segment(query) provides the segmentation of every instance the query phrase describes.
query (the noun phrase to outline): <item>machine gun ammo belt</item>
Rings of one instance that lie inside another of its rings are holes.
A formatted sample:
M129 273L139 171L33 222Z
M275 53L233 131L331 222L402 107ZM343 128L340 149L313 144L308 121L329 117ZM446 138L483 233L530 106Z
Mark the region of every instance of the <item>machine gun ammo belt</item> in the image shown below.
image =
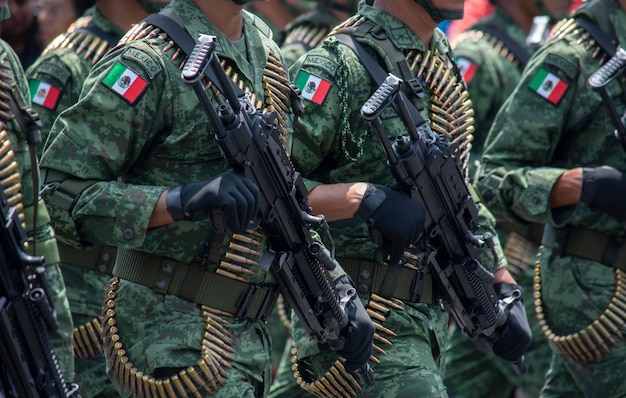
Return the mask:
M113 270L113 275L131 282L146 286L158 293L175 295L183 299L226 312L235 317L246 318L254 320L265 319L273 307L278 295L278 288L274 285L256 285L240 281L205 270L198 263L186 264L159 256L133 250L118 248L116 261Z
M557 254L574 256L598 262L611 267L626 271L626 244L621 244L609 236L586 229L571 227L562 228L558 229L548 225L545 225L542 241L543 246L553 249Z
M78 249L62 242L58 241L57 244L61 262L70 265L92 270L104 275L112 275L112 272L115 260L117 248L113 246L109 246L95 245L86 249Z
M389 266L384 264L369 261L345 258L336 258L342 267L350 276L356 285L359 295L368 297L372 294L380 295L381 287ZM430 270L431 269L419 270L407 267L403 267L398 283L392 297L409 302L417 302L429 304L435 303L435 296L433 290L432 276Z

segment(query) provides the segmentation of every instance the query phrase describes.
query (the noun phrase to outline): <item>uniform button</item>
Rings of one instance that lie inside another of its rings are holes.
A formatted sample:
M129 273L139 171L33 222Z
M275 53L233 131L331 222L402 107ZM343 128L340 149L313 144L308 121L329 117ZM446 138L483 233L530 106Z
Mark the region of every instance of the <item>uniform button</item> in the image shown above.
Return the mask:
M133 239L135 234L134 233L131 229L125 229L123 232L123 238L127 240L129 240Z
M167 286L166 282L163 280L158 280L156 283L156 288L160 290L165 290Z
M538 193L534 192L536 193L533 193L532 197L532 201L534 204L538 204L540 202L540 198Z
M98 264L97 267L98 272L103 273L105 273L107 271L107 267L106 264Z
M101 254L101 259L105 262L109 262L111 259L111 255L108 253L105 252Z
M367 285L363 284L360 284L358 288L359 294L365 294L369 293L369 289Z
M370 272L366 270L360 272L359 277L361 280L368 280L370 277Z
M162 272L166 274L167 274L171 273L173 268L171 264L167 263L165 263L162 267Z

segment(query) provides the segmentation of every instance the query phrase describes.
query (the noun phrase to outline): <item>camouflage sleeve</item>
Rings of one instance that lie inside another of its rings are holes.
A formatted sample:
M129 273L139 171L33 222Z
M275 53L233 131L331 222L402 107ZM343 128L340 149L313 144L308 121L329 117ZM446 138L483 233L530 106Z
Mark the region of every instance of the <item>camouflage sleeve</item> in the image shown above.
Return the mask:
M321 182L330 183L330 177L324 174L330 164L337 168L343 161L349 161L358 154L360 142L369 137L369 130L360 115L360 108L367 99L372 89L369 77L352 51L331 39L331 45L313 49L300 58L290 69L290 75L302 93L304 100L304 114L296 125L290 148L290 153L296 167L305 176L310 177L305 182L309 190Z
M518 222L526 221L560 226L565 224L573 211L571 207L551 209L549 201L550 192L555 182L567 167L551 167L553 158L565 131L567 131L571 110L581 108L577 102L585 91L586 80L579 70L580 49L571 47L564 42L554 42L536 53L525 70L519 83L498 114L488 135L483 158L484 167L477 187L486 206L493 212L497 219Z
M467 85L473 105L475 124L475 144L478 140L482 145L490 127L488 123L488 115L492 112L497 111L503 100L500 94L503 89L502 84L502 74L496 53L484 48L485 43L469 40L460 41L454 48L454 54L463 78Z
M60 113L78 101L82 86L90 68L89 62L83 60L70 49L63 49L43 56L27 69L26 74L30 89L30 96L35 110L39 113L41 120L42 143L38 148L40 156L54 121Z
M41 162L41 170L47 170L48 183L43 188L42 195L48 204L58 234L77 246L82 241L130 247L140 247L148 232L147 227L154 206L159 196L167 188L163 186L135 185L123 183L119 179L137 160L147 140L168 123L165 109L172 109L171 95L173 91L162 61L147 45L139 42L108 55L95 65L86 81L79 102L62 113L53 125ZM51 173L66 177L51 178Z

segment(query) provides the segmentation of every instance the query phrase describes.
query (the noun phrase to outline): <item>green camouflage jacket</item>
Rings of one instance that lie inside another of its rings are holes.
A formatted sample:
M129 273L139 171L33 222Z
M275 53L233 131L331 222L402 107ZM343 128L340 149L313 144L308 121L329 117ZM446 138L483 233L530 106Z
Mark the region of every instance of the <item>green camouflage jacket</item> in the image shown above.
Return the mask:
M361 117L360 109L377 87L357 56L350 48L331 36L323 46L310 51L289 69L305 99L305 114L295 129L291 151L293 162L307 179L306 184L310 190L320 183L326 184L363 181L395 187L395 180L386 164L386 158L379 142L373 137L370 123ZM461 105L457 108L447 106L443 93L457 89L464 91L463 84L454 71L449 43L442 31L436 29L428 47L404 24L392 16L361 2L359 12L339 27L358 25L366 19L385 27L391 41L406 55L409 65L413 65L412 72L426 78L423 97L428 111L423 111L423 116L431 119L431 126L434 131L449 131L456 128L461 131L471 131L471 120L466 112L471 103L467 98L455 97ZM337 256L382 262L382 254L371 240L366 224L357 217L351 219L331 222L331 231L337 246ZM405 133L406 129L400 117L389 107L382 115L383 123L390 137ZM488 229L492 228L493 218L484 211L481 225ZM442 121L441 114L442 106L447 114L458 119L448 124ZM384 55L380 55L387 65L392 65L392 61ZM437 69L437 73L425 72L428 68ZM507 263L501 254L501 267Z
M87 78L80 101L62 114L54 124L41 163L43 169L60 172L78 192L69 207L64 198L63 187L56 183L46 185L41 193L49 203L56 228L65 241L76 246L97 243L144 251L186 263L202 258L215 235L210 220L195 222L177 222L148 230L148 223L157 199L167 188L210 178L231 168L223 158L213 134L212 127L194 91L182 82L180 66L184 59L163 35L124 42L96 64ZM173 1L168 7L175 11L194 40L202 33L216 35L216 52L226 63L231 75L266 107L275 99L266 75L266 62L272 63L280 54L277 46L271 39L268 27L250 13L244 12L244 35L241 42L232 42L216 29L191 1ZM254 266L256 274L246 276L251 283L260 283L271 277Z
M478 188L485 203L498 219L522 222L529 221L561 227L568 224L612 235L620 240L624 238L624 224L605 214L592 210L584 203L551 210L549 203L550 190L561 174L571 168L610 165L626 173L626 157L621 146L613 135L615 124L604 107L601 96L590 88L586 80L608 58L596 42L571 18L554 27L550 40L533 55L518 84L495 120L486 145L483 159L484 169ZM615 0L599 0L580 7L572 16L587 15L612 36L615 41L621 43L626 42L626 14ZM624 112L626 104L623 98L625 86L622 79L613 81L608 87L620 115Z
M44 51L37 61L30 66L26 72L30 87L33 106L40 115L42 122L42 141L44 145L54 121L61 112L77 102L85 80L94 64L122 37L125 31L113 25L98 12L97 8L93 7L66 32L54 40ZM88 25L97 30L98 34L84 28ZM43 144L39 147L40 153L43 148Z
M485 24L496 28L526 50L527 55L532 53L531 48L525 44L526 35L522 29L507 15L501 10L497 8L493 15L475 24L469 29L455 38L452 44L456 59L471 96L474 112L475 125L474 139L472 146L472 159L480 160L485 139L498 110L515 87L520 78L523 66L510 49L496 36L481 30Z

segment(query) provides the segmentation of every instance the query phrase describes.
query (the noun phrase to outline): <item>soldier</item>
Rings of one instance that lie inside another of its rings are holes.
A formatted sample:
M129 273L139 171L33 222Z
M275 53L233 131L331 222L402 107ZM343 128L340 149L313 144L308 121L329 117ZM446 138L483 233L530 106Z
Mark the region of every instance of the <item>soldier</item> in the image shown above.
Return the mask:
M320 45L331 29L352 15L357 11L358 0L318 0L313 8L309 11L298 16L286 26L283 32L280 44L287 63L291 65L302 55L307 51Z
M498 110L515 87L531 54L546 38L551 26L569 13L569 2L558 0L523 0L509 1L498 0L490 2L497 7L492 15L481 20L451 41L456 58L472 99L476 128L470 156L475 159L480 159L485 138ZM526 356L531 369L526 374L519 375L501 359L489 352L479 354L474 344L454 328L446 356L446 371L444 380L450 396L467 398L474 397L508 397L512 391L519 387L529 397L538 397L552 355L535 316L533 300L525 300L526 311L533 329L533 345ZM504 253L509 264L508 268L525 292L531 292L535 258L543 228L540 224L512 224L498 223L498 236L504 244Z
M270 380L270 342L265 320L278 292L271 274L257 266L267 238L249 224L259 207L259 188L241 173L230 169L213 135L215 129L194 92L181 79L181 66L187 59L185 54L201 33L216 36L215 52L224 63L224 69L256 106L277 111L279 124L290 132L289 98L282 94L292 91L278 46L271 39L270 28L244 9L245 0L174 0L160 13L134 27L121 43L100 60L88 75L79 101L61 114L54 123L40 166L46 178L42 194L50 203L54 220L68 241L73 237L74 245L118 245L112 278L106 290L102 322L108 373L121 396L185 396L189 394L224 397L266 396ZM357 362L369 358L373 325L363 309L350 315L354 328L347 333L342 355ZM225 100L215 84L207 85L208 93L217 102ZM223 233L212 225L221 211L228 230ZM357 309L361 303L352 299L348 307Z
M504 104L494 122L486 142L481 177L477 185L486 204L499 220L509 222L546 224L535 270L534 290L537 315L553 353L551 364L540 397L614 397L623 395L626 385L623 375L615 366L626 358L626 344L622 341L625 316L623 259L624 209L626 158L623 151L624 113L624 52L614 48L626 42L626 0L592 0L583 3L570 17L554 27L546 44L533 55L513 92ZM618 58L606 63L616 53ZM597 71L607 65L608 71Z
M55 119L63 111L77 102L84 82L90 70L104 55L108 50L114 47L128 29L151 13L160 11L168 2L149 2L145 0L130 1L124 0L97 0L95 6L90 9L63 34L47 47L42 55L26 72L30 84L33 107L39 112L42 122L42 134L44 143ZM115 257L116 248L112 246L93 245L88 248L75 247L60 234L58 241L59 252L62 262L61 267L66 283L67 295L70 302L75 329L73 342L76 359L76 379L81 385L81 395L86 398L97 396L102 397L116 397L117 393L105 372L104 359L101 344L101 331L99 315L101 311L102 301L101 295L92 292L103 292L110 277ZM43 149L43 144L38 147L40 153Z
M28 95L28 87L20 61L13 49L4 41L0 39L0 98L0 131L2 166L2 185L11 205L17 209L26 228L28 250L31 255L44 256L47 276L50 283L50 293L54 300L59 329L50 335L50 340L60 365L65 380L70 383L74 378L74 362L72 353L71 336L73 326L63 278L59 265L59 259L54 232L50 224L50 218L44 203L33 186L33 174L39 179L38 167L32 162L37 160L35 152L36 137L28 137L29 130L38 117L35 112L29 112L33 119L24 115L25 111L32 110ZM11 15L6 0L1 0L0 5L0 20L6 20Z
M463 1L448 2L450 9L443 10L427 0L374 0L372 5L362 2L357 14L338 26L322 46L307 52L289 69L306 99L301 128L297 125L291 151L294 164L308 178L309 198L313 211L324 214L331 223L331 230L338 246L337 256L355 282L377 329L373 366L376 382L370 387L362 388L338 369L325 370L335 359L334 354L322 353L308 344L296 322L293 327L294 343L292 360L295 378L302 387L319 396L447 397L443 379L444 352L448 341L448 313L440 308L432 271L413 244L423 234L424 206L392 188L397 186L379 142L372 137L373 128L361 115L361 108L378 87L368 69L378 67L411 82L416 94L411 100L431 121L431 129L461 143L458 157L466 159L472 129L471 102L455 66L446 37L437 26L442 20L460 18L463 14ZM514 305L501 338L492 346L495 352L512 362L530 346L530 332L522 304L518 301ZM406 135L406 128L400 116L390 108L384 112L383 123L389 136ZM497 292L516 286L506 268L506 262L501 255L494 281ZM373 241L368 226L382 234L383 249ZM364 45L357 53L349 46L349 36ZM484 228L492 229L487 214L483 212ZM393 281L395 270L389 264L399 268L398 284Z

